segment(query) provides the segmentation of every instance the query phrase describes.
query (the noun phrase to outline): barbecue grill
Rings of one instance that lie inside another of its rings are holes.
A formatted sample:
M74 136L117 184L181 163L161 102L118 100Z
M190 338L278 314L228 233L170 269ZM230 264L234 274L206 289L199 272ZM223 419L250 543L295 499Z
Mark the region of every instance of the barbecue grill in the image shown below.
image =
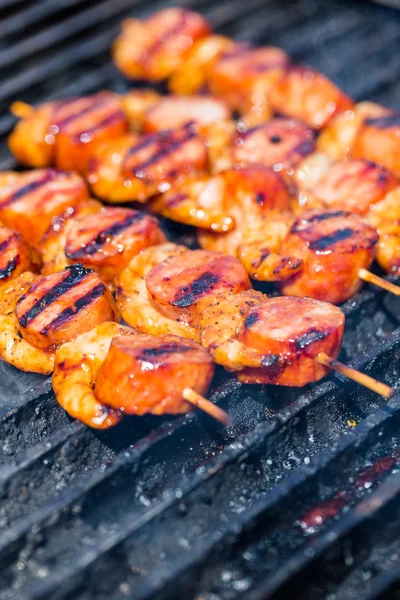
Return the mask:
M0 599L54 599L216 600L284 598L338 600L400 597L400 393L387 401L336 374L302 390L241 385L220 371L210 397L233 415L235 426L225 429L200 413L177 418L131 417L110 432L97 432L70 420L54 399L49 380L1 365L0 416L0 562ZM225 0L182 0L181 5L204 13L218 31L245 42L279 44L293 56L325 73L356 99L366 98L400 109L400 11L364 2L333 1ZM111 64L109 48L123 17L146 16L166 4L139 0L2 0L0 4L0 101L1 169L16 167L4 143L14 121L7 108L14 99L37 103L50 99L90 93L105 88L124 93L128 85ZM377 289L368 286L344 306L347 320L342 356L349 364L398 388L400 379L400 301ZM164 223L171 238L193 244L189 229Z

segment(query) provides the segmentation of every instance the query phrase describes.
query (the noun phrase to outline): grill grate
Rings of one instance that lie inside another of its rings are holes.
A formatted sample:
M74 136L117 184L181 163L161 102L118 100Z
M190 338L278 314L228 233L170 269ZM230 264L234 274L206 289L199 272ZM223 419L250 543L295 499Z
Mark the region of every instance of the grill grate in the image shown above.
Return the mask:
M321 599L363 598L393 598L398 588L400 478L396 472L400 456L400 396L387 402L336 375L301 391L239 385L219 371L212 396L235 417L235 426L225 431L201 413L174 419L130 418L111 432L95 432L69 419L54 400L49 381L2 367L3 390L0 396L0 561L0 599L122 599L126 598L168 600L179 597L212 600L287 598ZM103 87L122 92L128 87L111 64L108 48L118 29L120 20L128 15L145 16L165 3L136 0L86 1L2 0L0 7L0 105L1 169L16 166L3 143L14 121L7 113L8 103L18 99L37 103L51 98L92 92ZM296 58L322 70L357 99L365 96L398 108L400 12L363 2L301 0L282 3L277 0L223 0L217 6L209 0L185 0L180 4L202 11L220 31L243 41L280 44ZM397 386L400 374L400 302L377 290L366 289L344 306L347 322L342 357L356 367ZM327 519L311 529L301 525L338 498ZM173 228L175 237L183 230Z

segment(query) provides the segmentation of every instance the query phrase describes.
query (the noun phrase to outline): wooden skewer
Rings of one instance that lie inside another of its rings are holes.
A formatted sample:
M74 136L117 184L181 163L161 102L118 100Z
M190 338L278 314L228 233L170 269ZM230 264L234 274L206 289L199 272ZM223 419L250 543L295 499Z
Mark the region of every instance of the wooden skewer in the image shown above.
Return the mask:
M367 282L378 286L385 290L398 296L400 296L400 287L374 274L364 268L360 269L358 274L360 278Z
M346 376L356 382L387 398L391 398L395 393L394 389L381 382L344 364L330 357L326 353L321 353L316 356L315 360L320 363Z
M20 118L24 118L29 116L34 112L34 108L30 105L24 102L20 101L15 101L17 102L12 103L10 107L10 112L15 116Z
M192 389L190 388L185 388L182 393L183 398L195 406L207 413L211 416L225 425L228 426L232 425L232 419L226 412Z

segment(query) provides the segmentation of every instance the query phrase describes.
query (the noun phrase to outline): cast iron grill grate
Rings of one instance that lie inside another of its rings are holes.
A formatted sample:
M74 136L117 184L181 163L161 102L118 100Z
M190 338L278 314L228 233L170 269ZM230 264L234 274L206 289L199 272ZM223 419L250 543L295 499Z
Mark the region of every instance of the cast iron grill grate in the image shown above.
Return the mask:
M174 419L132 418L113 431L99 434L68 418L54 400L49 381L2 367L2 390L0 396L0 599L177 599L218 600L278 598L317 599L374 598L393 598L398 590L400 475L396 472L400 458L400 395L388 402L335 375L302 391L242 386L219 372L211 395L235 417L235 426L226 430L199 414ZM110 63L109 47L118 30L121 19L129 15L144 16L166 4L141 0L61 0L3 0L0 4L0 103L1 169L15 167L4 142L14 120L6 112L11 101L19 99L37 103L50 98L89 93L104 88L122 92L129 87ZM366 97L398 108L399 76L400 12L363 2L332 1L224 0L216 5L208 0L184 0L181 4L204 12L218 30L246 42L280 44L295 57L323 71L356 98ZM343 357L356 366L396 387L400 378L400 302L368 287L344 307L347 317ZM183 229L168 227L172 236L180 238Z

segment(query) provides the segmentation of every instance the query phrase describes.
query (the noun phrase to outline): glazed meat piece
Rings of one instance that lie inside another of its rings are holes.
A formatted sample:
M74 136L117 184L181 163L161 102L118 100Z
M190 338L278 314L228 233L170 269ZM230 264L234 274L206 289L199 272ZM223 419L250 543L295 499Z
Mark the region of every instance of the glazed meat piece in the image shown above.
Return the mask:
M47 103L35 108L26 107L21 110L19 102L14 107L15 112L19 113L27 112L26 116L19 121L9 139L9 147L20 163L34 167L54 166L60 169L73 170L83 173L86 169L90 158L100 142L112 139L125 134L128 130L128 120L122 109L120 97L110 92L101 92L92 96Z
M51 351L43 351L33 346L21 337L15 313L15 306L18 300L32 285L35 281L39 280L39 276L35 275L27 271L17 277L6 282L0 289L0 358L11 365L24 371L34 372L46 375L52 373L54 362L54 353Z
M382 200L386 193L395 187L397 182L393 174L386 168L367 160L357 159L340 161L328 169L314 187L312 193L315 198L323 202L326 207L356 212L364 215L373 205Z
M247 46L236 44L221 55L212 66L209 76L209 86L212 93L216 96L224 99L232 108L241 112L250 110L253 106L260 111L268 105L268 97L271 86L283 76L289 64L288 56L282 49L274 47L251 48Z
M215 367L210 355L203 347L193 341L173 335L158 336L144 335L117 337L112 340L109 352L97 375L95 390L96 397L103 403L131 415L153 414L157 415L187 413L194 409L193 405L183 399L182 393L185 388L190 388L201 394L206 393L213 377Z
M113 55L117 68L126 76L133 79L145 79L157 81L167 78L182 62L188 54L194 42L204 37L210 33L210 28L206 20L198 13L178 7L174 7L158 11L149 18L143 21L131 19L124 21L122 25L122 32L115 42L113 49Z
M193 125L186 125L178 128L145 135L138 138L132 135L112 141L99 148L90 164L88 180L96 194L100 197L112 202L134 201L144 202L150 197L167 190L171 184L180 178L206 169L208 162L206 146Z
M42 261L42 275L47 275L64 269L68 267L70 263L67 258L64 251L69 230L74 229L79 221L89 215L98 213L104 208L100 202L90 199L83 202L78 206L59 216L53 217L50 226L45 233L38 246Z
M0 226L0 286L17 277L25 271L38 271L40 266L40 259L37 252L30 248L26 242L22 239L21 235L17 233L5 226Z
M400 115L393 114L386 116L371 117L364 120L357 133L355 139L351 152L352 157L365 159L379 163L392 171L398 176L400 176Z
M157 92L149 88L140 88L131 90L121 98L121 102L122 108L127 117L132 131L139 132L143 131L143 125L145 116L149 110L159 102L163 97Z
M103 207L99 211L79 216L70 222L65 235L59 231L60 237L57 251L53 242L51 249L57 260L64 254L64 264L79 263L96 271L106 283L112 283L114 276L127 266L131 258L144 248L156 244L163 243L165 238L156 219L137 210L117 207ZM50 271L50 263L47 261L46 268ZM45 241L49 249L49 237ZM50 258L48 253L45 258Z
M92 428L101 429L107 429L117 424L122 419L122 414L101 403L95 395L94 388L98 372L107 357L112 340L117 336L131 336L136 333L131 328L125 327L114 322L104 322L89 331L78 336L74 341L63 344L56 350L54 371L52 382L57 401L70 416L79 420Z
M372 206L366 217L373 227L377 229L379 236L376 255L376 260L386 272L394 274L400 274L400 187L397 187L386 195L383 200Z
M315 298L336 304L345 301L356 293L362 284L359 274L360 268L368 269L374 258L378 236L377 232L358 215L338 210L320 211L315 210L306 212L295 221L288 236L283 240L280 252L284 255L296 256L303 261L302 269L295 275L279 284L282 294Z
M227 37L216 35L209 35L195 42L185 57L171 75L168 85L172 93L187 95L195 94L206 88L215 62L223 52L234 46L234 42Z
M247 291L214 303L204 313L202 319L202 343L210 352L215 361L236 374L237 378L244 383L264 383L279 385L300 387L320 379L328 372L327 368L315 360L316 355L323 352L335 359L340 351L345 319L343 313L336 307L328 303L306 298L285 297L269 298L258 292Z
M317 140L317 149L327 154L335 160L340 160L350 153L353 147L358 132L365 118L375 118L393 115L393 111L377 104L367 101L355 104L353 108L346 111L335 116L321 132Z
M284 173L293 174L294 169L303 158L315 150L314 132L304 124L290 119L277 118L238 134L234 141L233 152L233 159L236 164L243 165L258 163Z
M271 211L283 212L290 209L290 200L288 191L281 177L270 168L255 164L246 167L227 169L211 179L199 194L196 189L194 195L197 199L196 205L199 210L217 210L224 214L229 214L234 220L234 227L227 233L218 233L218 229L211 227L211 231L199 229L197 235L201 247L208 250L224 252L233 256L237 256L238 247L242 240L244 230L252 224L260 221L264 214L269 216ZM177 212L180 207L185 201L184 197L179 201L179 194L183 192L179 188L174 195L173 190L167 195L169 201L173 204L174 216L178 217Z
M208 96L193 96L189 97L175 96L166 96L157 103L148 109L144 117L144 131L148 132L152 132L179 127L189 123L194 123L199 126L205 125L209 125L217 121L226 120L230 118L231 112L224 101Z
M290 69L272 88L269 95L269 102L274 112L294 118L300 119L314 129L320 129L326 126L335 114L352 109L353 101L338 88L335 84L322 74L306 67L297 67Z
M70 212L74 207L78 206L88 198L88 191L82 178L75 174L49 169L16 173L1 173L0 178L0 219L7 226L17 231L32 245L36 245L50 225L53 217L59 215Z
M73 339L80 334L91 329L103 321L117 319L116 307L110 291L97 274L88 270L81 265L73 265L64 271L43 277L39 280L23 295L18 300L15 307L15 313L22 337L31 345L46 351L52 350L57 346Z
M200 250L191 251L182 246L171 244L146 249L133 259L117 280L117 301L123 317L128 323L144 333L159 334L171 333L198 340L198 328L201 314L214 298L248 289L250 285L246 272L238 260L219 253L208 252Z

